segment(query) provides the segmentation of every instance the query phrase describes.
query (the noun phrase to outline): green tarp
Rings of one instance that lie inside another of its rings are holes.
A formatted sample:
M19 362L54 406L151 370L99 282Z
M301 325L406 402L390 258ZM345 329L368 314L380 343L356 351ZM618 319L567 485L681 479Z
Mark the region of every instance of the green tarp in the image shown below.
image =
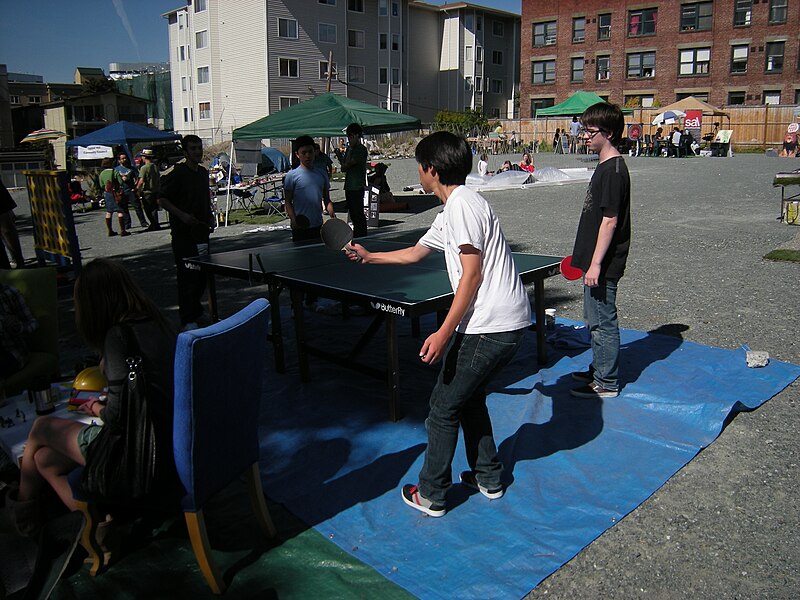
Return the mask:
M344 129L351 123L355 122L361 124L365 133L372 134L419 129L421 125L419 119L411 116L386 110L382 108L331 93L324 93L314 98L272 114L233 131L233 140L276 138L295 138L301 135L310 135L316 137L332 137L344 135Z
M579 116L589 107L595 104L606 101L595 93L589 92L578 91L563 102L548 108L540 109L536 111L536 117L543 116ZM630 113L631 109L622 109L623 113Z

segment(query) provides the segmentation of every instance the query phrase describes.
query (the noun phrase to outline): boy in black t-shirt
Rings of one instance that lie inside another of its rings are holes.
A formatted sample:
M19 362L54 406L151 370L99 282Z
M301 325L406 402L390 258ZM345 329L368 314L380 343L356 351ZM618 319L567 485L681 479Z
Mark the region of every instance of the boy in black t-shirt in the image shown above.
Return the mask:
M587 371L573 373L572 378L585 384L570 391L573 396L589 398L616 397L619 392L619 357L620 337L616 303L617 283L624 273L630 244L630 179L628 169L616 146L621 141L624 128L624 118L618 106L603 102L590 107L582 114L583 136L589 149L599 154L599 163L590 181L582 211L573 251L572 264L584 271L584 317L591 335L592 363Z

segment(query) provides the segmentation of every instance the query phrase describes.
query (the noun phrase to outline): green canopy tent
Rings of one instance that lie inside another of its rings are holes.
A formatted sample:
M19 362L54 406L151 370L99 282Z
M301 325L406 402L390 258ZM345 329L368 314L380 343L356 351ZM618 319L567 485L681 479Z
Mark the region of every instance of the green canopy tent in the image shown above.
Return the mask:
M606 102L606 100L592 92L577 91L562 103L546 108L539 109L536 111L534 127L534 137L536 137L538 128L538 119L540 116L547 117L566 117L579 116L589 107L595 104ZM622 108L622 112L626 114L632 113L632 109Z
M233 131L233 140L276 138L295 138L301 135L310 135L314 137L330 137L343 135L346 127L352 123L359 123L367 134L376 134L418 129L422 126L419 119L328 92L260 119Z

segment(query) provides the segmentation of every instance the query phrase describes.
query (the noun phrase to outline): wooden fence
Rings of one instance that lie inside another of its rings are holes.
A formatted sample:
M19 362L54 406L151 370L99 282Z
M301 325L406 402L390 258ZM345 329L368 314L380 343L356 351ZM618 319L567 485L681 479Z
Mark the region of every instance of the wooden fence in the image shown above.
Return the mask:
M789 123L800 121L800 117L794 116L798 109L798 105L760 105L758 106L729 106L721 109L728 113L729 117L704 115L702 119L701 136L712 132L714 123L719 123L719 129L733 129L732 146L741 150L752 149L781 148ZM501 124L506 135L516 132L524 143L531 143L534 139L551 145L556 128L569 130L570 118L543 117L536 119L501 120ZM631 115L626 115L626 124L643 123L643 133L654 133L657 127L649 124L663 110L656 108L636 108Z

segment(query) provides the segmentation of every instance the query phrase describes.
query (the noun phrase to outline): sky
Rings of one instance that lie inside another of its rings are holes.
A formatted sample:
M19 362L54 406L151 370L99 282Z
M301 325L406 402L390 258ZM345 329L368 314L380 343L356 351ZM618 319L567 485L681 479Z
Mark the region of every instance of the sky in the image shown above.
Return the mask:
M72 83L76 66L100 67L107 73L109 63L152 62L168 62L167 23L161 15L185 4L185 0L54 0L0 0L0 64L6 64L9 72L41 75L47 83ZM521 10L521 0L473 0L473 4L485 6L519 14ZM447 4L437 0L426 0L431 4Z

